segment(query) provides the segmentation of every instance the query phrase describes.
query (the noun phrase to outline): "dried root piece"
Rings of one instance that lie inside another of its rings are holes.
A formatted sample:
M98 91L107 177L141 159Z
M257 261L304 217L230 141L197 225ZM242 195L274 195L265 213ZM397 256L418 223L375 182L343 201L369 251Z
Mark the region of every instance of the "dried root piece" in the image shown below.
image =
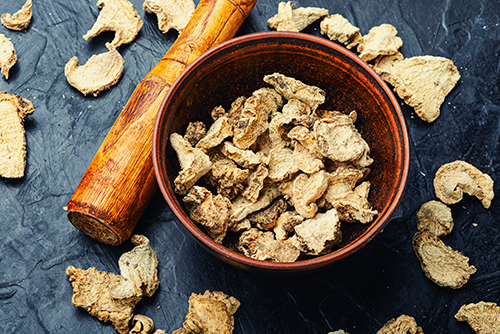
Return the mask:
M299 168L292 150L287 148L277 148L272 150L271 149L268 166L269 173L268 177L275 182L280 182L288 179L294 174L299 171Z
M260 191L264 188L264 180L268 177L269 172L265 164L260 164L257 168L250 173L247 181L247 185L242 194L242 195L247 201L255 203L258 199L260 195Z
M20 10L13 14L8 13L2 14L0 20L3 25L9 29L19 31L27 28L31 22L32 16L32 0L27 0Z
M167 0L169 1L161 0L145 0L143 4L143 9L148 13L154 13L157 15L158 27L163 33L167 33L170 29L174 29L180 32L185 28L195 9L195 3L191 0Z
M323 8L313 7L302 7L292 10L293 4L290 2L280 2L278 6L278 14L277 14L268 20L268 24L271 29L275 29L278 31L290 31L297 32L301 31L320 18L328 15L328 10Z
M338 211L339 219L346 222L354 222L358 221L364 224L371 223L376 215L378 214L378 211L372 209L372 205L368 200L370 185L369 181L365 181L355 188L355 189L336 199L332 202L332 206Z
M461 288L477 270L474 266L469 265L469 258L447 246L436 236L427 230L421 230L416 233L413 238L413 249L419 260L423 271L427 277L440 286L445 287L449 287L455 289Z
M240 302L236 298L227 295L219 291L212 292L207 290L204 294L191 294L189 301L189 311L183 324L183 328L176 330L171 334L189 334L193 333L214 334L231 334L234 329L234 314L240 306Z
M251 228L251 229L242 233L239 240L238 249L246 256L255 259L264 261L267 260L275 262L295 262L300 255L300 251L293 244L291 240L276 240L272 231L265 232L261 231L256 228Z
M128 334L150 334L153 332L154 328L154 324L152 320L148 317L141 315L138 314L133 316L132 320L132 324L133 326L130 330Z
M251 150L244 150L240 149L230 142L228 141L224 141L219 150L227 157L233 160L237 164L245 168L250 168L259 165L261 162L260 156Z
M221 243L225 236L228 228L228 223L232 205L229 199L221 195L214 196L210 191L205 188L198 186L193 186L183 200L185 202L189 212L190 218L197 223L205 227L208 233L217 243Z
M353 25L345 18L339 14L334 14L323 19L320 24L321 33L327 35L330 40L339 42L346 45L348 49L350 49L355 46L361 41L362 37L359 28Z
M237 222L241 221L245 218L250 214L257 211L261 210L269 205L280 195L280 191L276 185L271 185L263 188L257 201L252 202L242 196L238 196L233 200L230 218L230 226Z
M65 74L69 84L77 89L85 95L90 94L96 96L102 91L109 88L118 82L123 72L124 61L119 52L115 48L109 51L98 55L94 55L88 59L86 65L78 66L78 59L75 55L65 66Z
M382 24L382 25L371 28L367 35L363 36L357 47L357 49L360 58L367 62L379 56L384 56L396 54L403 43L402 38L395 36L397 35L397 31L395 27L389 24Z
M255 225L262 230L266 230L273 229L276 225L277 220L280 215L286 210L287 206L286 201L282 198L277 200L273 203L267 208L255 213L250 214L247 218L251 223Z
M299 249L304 253L310 255L320 255L330 252L333 246L341 242L342 238L342 234L340 228L340 222L336 209L332 209L324 213L317 213L314 218L308 219L295 227L295 235L290 239L295 247Z
M297 99L309 105L312 111L313 111L320 105L325 102L326 92L318 87L308 85L296 79L289 77L287 77L279 73L264 76L264 82L274 86L275 90L287 100L293 99Z
M190 122L187 127L184 137L191 145L191 146L195 147L198 142L206 135L206 127L204 123L200 121L196 121L198 122Z
M438 201L430 201L423 204L417 213L417 230L428 230L437 236L441 236L449 234L453 228L454 225L451 210L448 206Z
M225 158L223 158L213 163L211 169L207 175L207 182L217 188L217 193L226 197L229 199L233 199L237 195L244 189L244 183L247 179L249 174L249 170L238 168L232 160Z
M494 195L493 187L494 183L490 176L480 171L472 165L463 161L458 160L453 162L442 165L436 173L434 180L434 187L437 197L443 202L447 204L454 204L462 200L464 192L469 195L477 197L482 203L485 208L489 208Z
M174 181L175 187L175 192L183 195L187 194L193 185L212 168L212 163L207 155L200 149L192 147L189 142L180 135L174 132L170 137L170 141L173 148L177 154L181 168L181 170Z
M417 326L417 324L414 318L410 316L405 315L401 315L396 319L392 319L387 322L376 334L423 334L422 328Z
M285 212L277 219L276 224L273 230L275 234L276 240L283 240L287 239L289 234L294 231L295 226L299 225L304 221L304 217L303 217L295 212L289 211Z
M17 60L17 55L14 46L8 37L0 33L0 70L1 74L5 76L5 79L8 79L9 75L9 71L15 64Z
M149 240L145 237L134 235L131 240L136 246L131 252L125 253L120 257L120 269L123 270L122 275L98 271L93 267L86 270L77 269L70 265L65 271L73 287L72 305L86 309L92 315L105 322L111 321L118 333L129 333L129 323L133 316L133 310L144 294L150 296L155 292L159 284L156 267L157 265L156 254L149 244Z
M131 43L142 28L143 22L134 7L132 3L126 0L98 0L97 6L102 9L96 21L92 27L83 37L86 40L94 37L105 31L114 31L115 33L114 39L110 43L106 45L110 50L116 48L121 45Z
M373 67L376 72L386 81L394 87L394 91L403 99L405 103L414 108L418 116L423 120L428 122L432 122L437 119L440 114L440 107L448 94L454 87L460 78L460 75L456 67L451 60L442 57L426 56L421 56L403 59L405 58L399 53L393 56L383 57L376 61Z
M496 303L479 301L481 302L463 305L455 315L455 318L459 321L467 321L474 331L479 334L491 334L500 332L500 307Z
M227 117L220 117L214 122L204 137L196 143L196 148L201 149L206 152L207 150L220 144L227 138L233 135L233 128L229 123Z
M34 108L31 102L21 97L3 92L0 92L0 176L7 178L20 178L24 176L26 161L26 142L24 125L24 121L26 117L34 112Z
M296 125L300 125L306 129L303 131L308 131L309 129L316 120L311 115L311 109L308 104L297 99L291 98L283 107L281 113L276 113L269 124L269 149L280 148L288 148L292 146L292 141L290 140L295 138L289 134L290 127ZM306 142L301 141L305 147L310 148L310 144ZM301 135L307 136L307 134L298 134Z
M328 186L328 173L322 170L309 176L305 174L301 174L296 177L293 183L292 200L296 211L305 218L313 218L316 214L318 208L315 202L322 196Z

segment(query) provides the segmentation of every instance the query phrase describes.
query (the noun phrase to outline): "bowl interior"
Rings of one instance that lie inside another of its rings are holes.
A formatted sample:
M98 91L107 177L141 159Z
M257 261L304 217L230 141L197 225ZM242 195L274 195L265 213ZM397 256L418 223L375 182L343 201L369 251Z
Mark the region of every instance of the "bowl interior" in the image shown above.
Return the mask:
M189 66L172 86L158 114L153 141L153 156L156 175L161 191L174 213L184 226L208 249L228 262L242 266L267 270L294 271L320 267L345 257L363 246L383 228L394 212L401 198L407 177L409 162L408 139L405 123L396 99L390 90L368 65L348 50L323 38L299 33L266 32L242 36L222 44L203 55ZM369 199L379 213L371 224L342 223L343 242L330 254L292 263L277 263L253 260L215 243L189 219L181 198L173 192L173 182L180 169L177 157L168 140L170 134L176 132L183 135L189 122L202 121L208 126L213 123L210 114L213 108L221 105L228 111L232 102L239 96L249 96L257 89L270 86L263 82L264 75L278 72L326 90L326 102L318 108L347 113L355 109L359 115L355 125L369 145L374 163L370 166L371 172L367 179L372 183Z

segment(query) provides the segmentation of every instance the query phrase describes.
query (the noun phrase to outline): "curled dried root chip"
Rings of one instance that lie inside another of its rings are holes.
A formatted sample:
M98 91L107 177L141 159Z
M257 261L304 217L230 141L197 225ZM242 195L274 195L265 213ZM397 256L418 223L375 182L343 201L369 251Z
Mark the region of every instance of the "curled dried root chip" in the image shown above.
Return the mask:
M13 14L6 13L1 16L0 20L3 25L9 29L13 30L17 30L19 31L24 29L28 27L31 21L32 17L32 0L27 0L20 10Z
M346 45L349 50L356 45L361 41L362 37L359 28L353 25L345 18L339 14L334 14L323 19L320 24L321 34L327 35L330 40L339 42Z
M115 31L115 36L111 43L107 44L108 49L116 48L121 45L131 43L142 28L143 22L137 12L134 8L133 4L126 0L98 0L97 5L101 10L96 21L92 27L83 37L86 40L94 37L105 31Z
M138 315L134 315L132 319L132 323L133 327L130 329L129 334L149 334L153 332L154 328L154 324L151 318L147 317L146 316L137 314Z
M421 327L418 327L414 318L403 314L396 319L392 319L387 322L376 334L423 334L423 331Z
M269 27L278 31L290 31L297 32L301 31L320 18L328 15L328 10L326 9L314 7L301 7L292 10L293 4L290 2L281 2L278 6L278 14L269 19L268 22Z
M383 24L379 26L371 28L368 34L362 37L357 47L359 57L365 61L369 61L379 56L383 56L392 55L398 52L403 43L401 38L396 36L397 35L397 31L395 27L389 24Z
M493 187L494 183L490 176L480 171L472 165L463 161L458 160L453 162L442 165L436 173L434 181L434 187L437 197L443 202L447 204L454 204L460 201L463 197L464 192L479 199L485 208L489 208L494 195Z
M133 310L144 294L150 296L157 290L159 283L157 272L157 261L156 254L149 244L149 240L145 236L133 235L131 239L136 246L132 251L123 254L119 261L121 275L99 271L92 267L86 270L78 269L70 265L66 270L73 288L72 305L86 309L92 315L105 322L111 321L114 327L120 334L129 333L129 323L133 316Z
M500 333L500 307L496 303L479 301L481 302L463 305L455 315L455 318L459 321L467 321L474 331L479 334L485 334Z
M109 51L98 55L94 55L88 59L87 63L81 66L78 66L78 59L75 55L65 66L65 74L69 84L77 89L85 95L90 94L96 96L102 91L116 84L119 80L123 72L124 61L119 52L115 48Z
M176 330L171 334L185 334L192 333L215 334L231 334L234 329L234 314L240 306L240 302L236 298L227 295L219 291L212 292L207 290L204 294L191 294L189 301L189 311L183 324L183 328Z
M5 76L5 79L8 79L9 75L9 71L11 67L13 67L17 60L17 55L14 46L8 37L0 33L0 70L1 74Z
M145 0L143 4L143 9L150 14L154 12L157 16L158 22L158 27L163 33L167 33L170 29L174 29L180 32L185 28L195 9L195 3L191 0L167 0L169 1L161 0Z
M404 59L403 55L399 53L392 56L383 57L375 61L373 68L381 77L384 80L393 86L394 90L405 103L414 108L418 116L423 120L428 122L432 122L438 118L440 114L440 107L448 94L454 87L460 78L460 75L456 67L451 60L442 57L426 56L421 56Z
M413 238L413 249L419 260L423 271L426 276L438 285L444 287L449 287L455 289L462 287L477 270L474 266L469 265L469 258L447 246L436 236L427 230L421 230L416 233Z
M440 202L436 201L430 201L423 204L417 213L417 229L420 230L426 229L433 233L437 236L441 236L449 234L453 228L454 225L450 208L444 204Z
M24 98L11 94L0 92L0 176L7 178L19 178L24 176L26 161L26 144L24 122L26 116L32 114L34 110L32 103Z

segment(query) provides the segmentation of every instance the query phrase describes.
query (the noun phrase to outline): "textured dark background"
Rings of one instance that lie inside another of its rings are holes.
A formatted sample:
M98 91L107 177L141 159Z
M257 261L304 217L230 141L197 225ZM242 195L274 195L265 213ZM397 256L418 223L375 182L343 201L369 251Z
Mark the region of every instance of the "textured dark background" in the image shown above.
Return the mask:
M385 322L402 314L413 316L426 333L473 333L469 326L454 319L454 315L463 304L481 301L500 302L500 267L499 202L495 197L490 209L484 209L479 200L467 196L462 202L451 206L455 224L454 231L442 241L463 252L478 270L460 290L439 287L424 276L411 246L411 239L416 230L416 212L422 204L435 198L432 182L436 170L444 163L459 159L469 162L498 180L500 121L500 2L491 0L433 0L319 1L294 1L295 7L318 6L343 15L366 34L372 26L389 23L395 26L404 43L401 51L405 56L434 55L452 58L462 77L442 106L440 117L432 124L421 121L410 108L402 105L410 136L411 166L406 192L395 217L371 243L351 257L320 271L291 277L276 277L246 272L223 263L202 249L182 228L158 192L135 230L147 236L158 255L161 287L153 297L142 299L135 311L151 317L157 327L170 332L180 327L187 312L189 294L218 289L239 299L242 305L235 315L235 333L323 333L341 328L351 333L375 333ZM19 95L31 101L37 111L26 120L28 154L26 176L19 180L0 179L0 333L113 333L114 329L92 317L84 310L71 305L72 289L64 270L69 265L84 269L90 267L118 273L118 257L133 247L129 241L118 247L104 245L77 231L69 222L63 209L102 141L135 87L170 47L178 34L174 31L164 34L158 31L156 17L143 12L141 0L132 1L145 24L134 42L118 48L125 60L124 74L118 84L96 97L84 96L69 85L64 75L64 65L74 55L83 63L92 55L106 51L104 44L113 38L113 33L105 33L87 42L82 37L92 25L99 12L94 0L34 0L32 23L26 31L14 32L0 25L0 32L12 40L18 52L18 63L11 69L9 81L0 77L0 90ZM278 0L259 0L237 35L268 30L267 19L277 13ZM24 0L0 0L0 11L12 13L20 8ZM319 23L315 23L303 32L319 35Z

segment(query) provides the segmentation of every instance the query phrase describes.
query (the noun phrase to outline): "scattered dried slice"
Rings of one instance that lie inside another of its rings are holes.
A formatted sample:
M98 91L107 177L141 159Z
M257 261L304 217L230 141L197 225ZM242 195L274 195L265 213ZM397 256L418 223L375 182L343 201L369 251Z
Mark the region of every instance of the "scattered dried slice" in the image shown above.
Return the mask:
M129 323L133 316L133 310L144 294L151 296L156 290L159 283L157 275L157 263L156 254L149 244L149 240L143 236L133 235L131 240L136 246L131 252L125 253L120 258L120 267L123 275L117 275L113 273L102 272L92 267L86 270L77 269L71 265L65 270L73 287L72 305L86 309L92 315L105 322L111 321L117 331L124 334L129 332Z
M19 31L27 28L31 22L32 16L32 0L27 0L20 10L13 14L8 13L2 14L0 20L3 25L9 29Z
M398 52L399 48L402 46L403 42L401 38L396 36L397 35L397 31L395 27L389 24L382 24L382 25L371 28L367 35L363 36L357 47L357 49L360 58L367 62L379 56L383 56L392 55Z
M171 334L187 334L192 333L215 334L231 334L234 329L234 314L240 306L240 302L236 298L227 295L219 291L212 292L207 290L204 294L191 294L189 301L189 311L183 324L183 328L176 330Z
M417 229L421 230L425 229L428 230L437 236L441 236L449 234L453 228L454 225L451 210L448 206L438 201L430 201L423 204L417 213Z
M477 197L482 203L485 208L489 208L494 195L493 187L494 183L492 179L489 175L482 172L472 165L464 161L456 160L456 161L442 165L436 173L434 180L434 187L437 197L443 202L447 204L455 204L462 200L464 192L469 195Z
M278 14L269 19L268 20L268 24L271 29L275 29L278 31L290 31L297 32L301 31L320 18L328 15L328 10L323 8L313 7L301 7L292 10L293 3L289 1L290 2L280 2L278 6Z
M414 318L403 314L396 319L392 319L387 322L376 334L423 334L422 328L417 326L417 324Z
M394 91L403 99L405 103L414 108L418 116L423 120L428 122L432 122L437 119L440 114L440 107L448 94L454 87L460 78L460 75L456 67L451 60L442 57L428 56L421 56L404 59L403 55L399 53L392 56L383 57L375 61L373 68L382 78L394 87Z
M143 4L143 9L148 13L154 13L157 15L158 27L163 33L167 33L170 29L174 29L180 32L185 28L195 9L195 5L194 1L190 0L145 0Z
M273 232L270 231L264 232L256 228L251 228L251 229L242 233L239 240L238 249L246 256L255 259L264 261L267 260L277 262L294 262L300 255L300 251L293 244L291 240L276 240Z
M323 19L320 24L321 33L327 35L330 40L339 42L346 45L348 49L350 49L355 46L361 41L362 37L359 28L353 25L345 18L339 14L334 14Z
M151 318L147 317L146 316L137 314L138 315L134 315L131 321L133 326L132 327L129 332L129 334L149 334L153 332L154 328L154 324Z
M114 31L115 33L114 39L105 45L111 50L121 45L131 43L142 28L143 22L134 7L132 3L127 0L98 0L97 5L101 10L93 26L83 37L86 40L94 37L105 31Z
M31 102L21 97L3 92L0 92L0 176L7 178L20 178L24 176L26 161L26 142L24 125L24 121L26 117L34 112L34 108Z
M423 271L427 277L440 286L445 287L449 287L455 289L462 287L477 270L474 266L469 265L469 258L447 246L436 236L427 230L421 230L416 233L413 238L413 249L419 260Z
M14 46L8 37L0 33L0 70L1 74L5 76L5 79L8 79L9 75L9 71L15 64L17 60L17 55Z
M174 132L170 137L170 141L173 148L177 154L181 168L181 170L174 181L175 187L175 192L183 195L187 194L190 188L204 175L211 169L212 163L207 155L200 149L192 147L189 142L180 135Z
M479 301L481 302L463 305L455 315L455 318L459 321L467 321L474 331L479 334L491 334L500 332L500 307L496 303Z
M65 74L69 84L77 89L85 95L90 94L96 96L102 91L109 88L118 82L123 72L124 61L119 52L115 49L111 49L110 51L90 57L85 65L78 66L78 59L75 55L65 66Z

